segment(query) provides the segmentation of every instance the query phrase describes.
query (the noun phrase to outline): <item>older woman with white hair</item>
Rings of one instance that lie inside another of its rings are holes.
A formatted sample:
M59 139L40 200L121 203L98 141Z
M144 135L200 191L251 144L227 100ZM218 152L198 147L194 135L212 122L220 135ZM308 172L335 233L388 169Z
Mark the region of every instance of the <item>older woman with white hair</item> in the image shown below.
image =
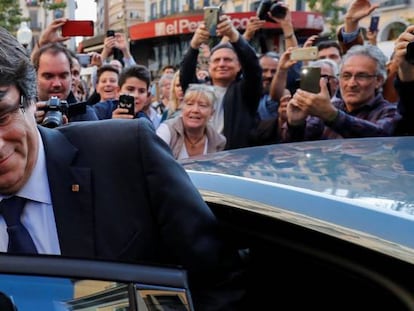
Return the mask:
M190 84L184 95L182 106L182 111L181 115L163 122L157 129L157 133L170 147L176 160L215 152L223 150L226 142L226 138L218 132L209 122L214 112L214 106L216 101L216 97L214 87L204 84Z

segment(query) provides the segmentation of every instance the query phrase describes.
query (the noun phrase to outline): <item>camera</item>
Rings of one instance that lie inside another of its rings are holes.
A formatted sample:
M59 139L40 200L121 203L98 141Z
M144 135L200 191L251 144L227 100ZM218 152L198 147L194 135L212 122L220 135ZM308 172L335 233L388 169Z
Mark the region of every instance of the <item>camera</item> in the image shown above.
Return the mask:
M405 58L407 62L413 65L414 65L414 41L409 43L408 44L406 48L406 53Z
M43 120L42 125L49 128L54 128L63 124L63 115L65 115L69 118L76 115L81 114L86 112L86 103L84 102L69 104L64 100L60 100L57 96L53 96L46 102L45 111L45 115Z
M283 6L283 2L276 0L262 0L259 5L257 11L257 16L262 20L264 20L275 23L275 21L268 16L268 12L270 12L273 17L281 19L285 18L287 11L287 7Z

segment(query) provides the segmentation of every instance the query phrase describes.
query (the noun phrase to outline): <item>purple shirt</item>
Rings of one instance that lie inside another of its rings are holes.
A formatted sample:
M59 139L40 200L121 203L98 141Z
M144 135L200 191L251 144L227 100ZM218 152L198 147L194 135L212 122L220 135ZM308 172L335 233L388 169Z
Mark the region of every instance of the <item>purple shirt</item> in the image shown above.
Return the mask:
M397 110L397 105L388 101L383 98L382 94L378 94L374 99L351 112L347 111L345 104L342 99L336 99L332 102L338 110L338 114L334 121L328 123L323 121L317 117L309 116L306 120L306 125L297 127L289 126L283 131L283 141L290 141L315 140L325 139L348 138L370 137L379 136L393 136L397 124L401 117Z

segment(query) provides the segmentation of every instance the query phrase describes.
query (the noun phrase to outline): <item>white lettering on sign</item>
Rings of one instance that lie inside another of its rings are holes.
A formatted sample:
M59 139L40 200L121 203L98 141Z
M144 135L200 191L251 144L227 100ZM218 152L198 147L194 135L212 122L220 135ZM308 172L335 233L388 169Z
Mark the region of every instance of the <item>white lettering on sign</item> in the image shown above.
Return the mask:
M319 29L323 29L324 27L324 21L322 16L318 16L313 14L308 14L307 17L306 27L309 28Z
M184 19L178 19L174 20L169 23L165 22L155 22L155 35L158 36L171 35L178 34L189 33L195 32L197 28L201 21L191 21L188 19L182 18ZM232 22L236 29L246 29L247 24L249 20L248 16L245 18L232 18Z
M155 35L158 36L162 36L166 35L166 27L165 22L160 22L155 24Z
M233 18L232 21L233 26L237 29L246 29L249 18L245 17L247 18L240 18L242 19L237 18Z

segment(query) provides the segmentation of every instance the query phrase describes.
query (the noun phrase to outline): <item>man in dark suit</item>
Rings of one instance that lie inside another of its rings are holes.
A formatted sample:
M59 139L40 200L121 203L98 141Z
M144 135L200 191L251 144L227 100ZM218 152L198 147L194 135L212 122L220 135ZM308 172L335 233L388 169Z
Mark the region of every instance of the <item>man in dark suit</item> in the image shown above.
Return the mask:
M217 221L212 212L204 202L181 165L175 161L168 146L157 136L148 120L114 120L78 122L53 129L38 126L35 119L36 73L25 50L10 33L0 27L0 200L16 195L27 200L20 220L29 232L38 253L136 262L140 261L181 265L188 270L196 310L232 310L243 292L237 288L233 277L240 267L238 252L224 244ZM0 252L8 251L8 236L4 217L0 215Z

